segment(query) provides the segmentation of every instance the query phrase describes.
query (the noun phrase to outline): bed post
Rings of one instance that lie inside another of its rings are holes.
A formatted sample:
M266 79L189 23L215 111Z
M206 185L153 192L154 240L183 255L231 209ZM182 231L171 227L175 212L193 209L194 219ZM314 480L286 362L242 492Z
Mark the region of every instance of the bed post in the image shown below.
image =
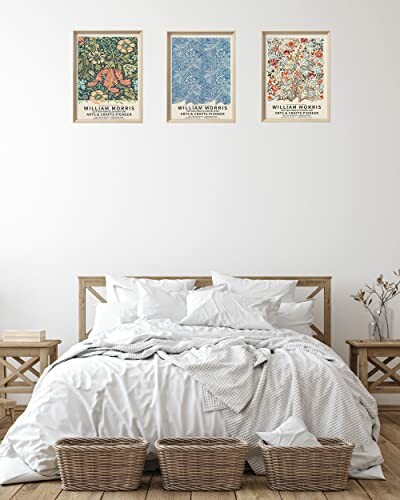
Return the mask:
M324 342L329 346L331 346L331 277L327 277L324 288Z
M79 341L82 341L86 339L86 288L85 279L79 276L79 309L78 313L79 321Z

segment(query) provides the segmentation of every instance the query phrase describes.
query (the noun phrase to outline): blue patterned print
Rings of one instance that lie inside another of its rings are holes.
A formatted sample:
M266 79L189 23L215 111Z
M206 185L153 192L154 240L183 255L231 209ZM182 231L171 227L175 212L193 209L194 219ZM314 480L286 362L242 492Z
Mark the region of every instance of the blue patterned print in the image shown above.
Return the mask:
M183 102L197 104L207 103L214 100L218 103L230 104L231 100L231 46L229 37L172 37L172 103Z

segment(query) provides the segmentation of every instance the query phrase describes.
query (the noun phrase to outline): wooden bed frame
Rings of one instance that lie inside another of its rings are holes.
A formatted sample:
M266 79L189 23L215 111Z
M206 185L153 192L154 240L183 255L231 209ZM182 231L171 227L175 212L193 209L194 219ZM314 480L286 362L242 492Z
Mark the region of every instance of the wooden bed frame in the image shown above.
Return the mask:
M331 344L331 276L326 276L240 276L244 278L270 280L298 280L297 286L301 287L314 288L305 298L310 299L316 297L319 293L323 293L323 330L319 329L316 325L311 325L315 338L330 346ZM87 329L87 294L88 292L100 302L106 303L106 299L96 288L105 287L106 280L104 276L78 276L79 284L79 341L85 340L90 332ZM212 279L208 276L131 276L129 277L154 279L196 279L196 287L204 287L212 284Z

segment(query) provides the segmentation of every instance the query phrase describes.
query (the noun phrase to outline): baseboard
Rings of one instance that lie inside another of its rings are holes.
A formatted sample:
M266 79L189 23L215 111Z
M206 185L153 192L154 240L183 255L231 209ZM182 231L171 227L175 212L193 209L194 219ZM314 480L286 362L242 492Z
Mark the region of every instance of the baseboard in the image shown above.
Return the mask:
M383 405L378 405L378 408L379 412L400 412L400 405L389 405L381 404Z

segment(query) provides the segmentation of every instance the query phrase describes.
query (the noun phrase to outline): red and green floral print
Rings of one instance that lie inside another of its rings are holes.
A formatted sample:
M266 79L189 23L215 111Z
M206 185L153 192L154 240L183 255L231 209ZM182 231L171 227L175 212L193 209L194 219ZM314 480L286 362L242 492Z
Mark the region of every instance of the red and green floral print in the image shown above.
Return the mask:
M301 102L305 100L316 101L324 99L324 39L316 37L282 37L276 36L267 38L267 97L269 101L275 100L280 101Z

